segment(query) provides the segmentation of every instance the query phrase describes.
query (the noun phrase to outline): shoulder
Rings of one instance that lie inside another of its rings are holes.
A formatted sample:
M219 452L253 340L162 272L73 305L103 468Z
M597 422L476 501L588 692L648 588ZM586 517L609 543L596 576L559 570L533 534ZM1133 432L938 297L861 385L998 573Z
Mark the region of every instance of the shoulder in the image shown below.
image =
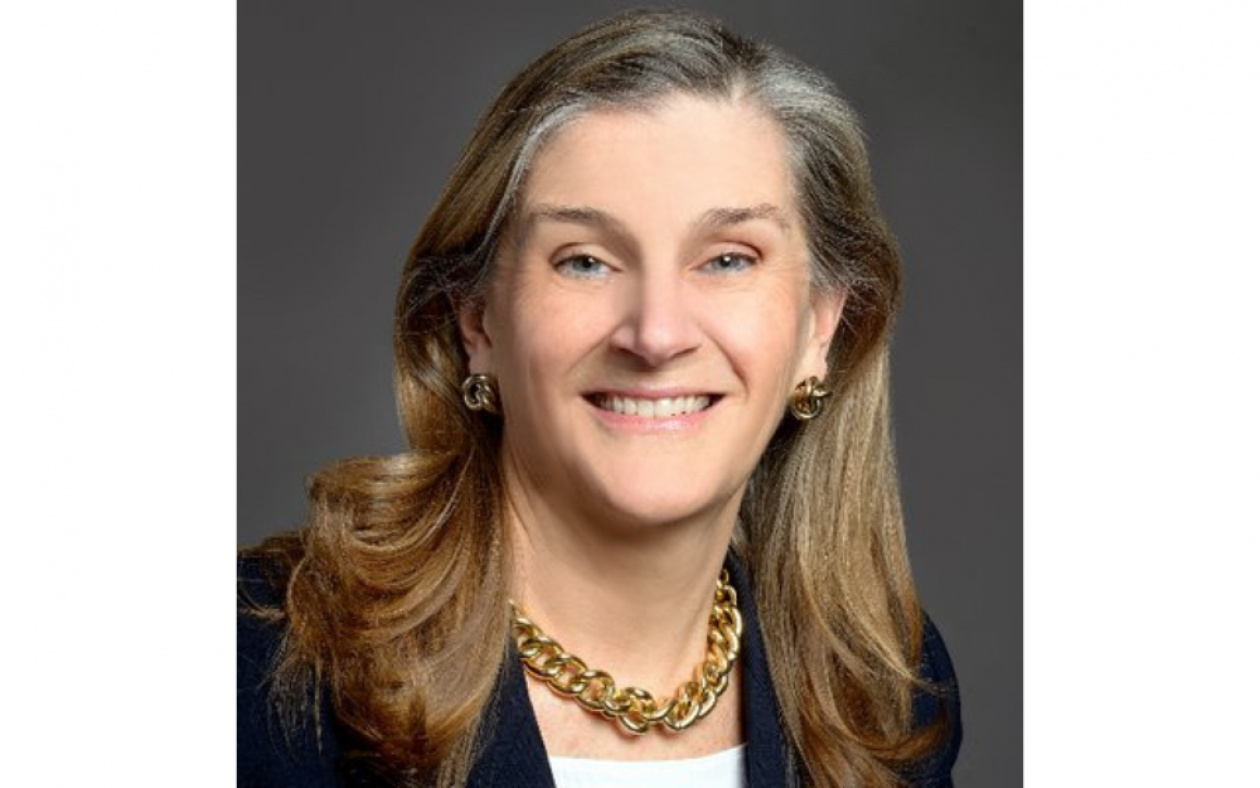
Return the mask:
M237 560L237 758L238 784L242 786L331 786L337 784L335 769L337 749L329 730L331 716L321 712L318 718L302 716L288 726L284 725L272 688L275 668L288 626L283 614L284 590L287 584L287 569L282 561L261 553L240 553ZM295 705L295 709L309 706L303 698Z
M915 725L917 729L927 729L937 723L938 718L943 718L940 744L930 756L915 765L911 772L912 784L932 788L948 788L953 785L951 774L960 749L962 738L961 705L957 679L953 664L941 633L929 616L923 615L923 644L919 670L921 678L929 682L931 689L917 690L914 699Z
M239 553L237 559L237 624L238 698L248 691L264 688L268 684L287 626L283 613L284 601L284 584L277 575L279 571L278 562L259 554Z
M263 554L241 552L237 558L237 621L238 697L248 690L263 688L269 681L287 626L284 614L284 589L286 584L280 562Z

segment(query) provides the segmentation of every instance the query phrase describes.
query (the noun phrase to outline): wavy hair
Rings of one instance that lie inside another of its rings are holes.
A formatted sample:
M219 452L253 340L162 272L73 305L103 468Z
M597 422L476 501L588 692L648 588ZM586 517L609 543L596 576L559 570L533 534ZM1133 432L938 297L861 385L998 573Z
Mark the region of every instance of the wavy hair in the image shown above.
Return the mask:
M459 385L468 369L455 318L458 307L482 299L532 160L558 128L600 108L648 109L678 93L753 105L778 122L788 146L797 208L807 229L813 288L846 291L845 310L829 355L829 384L836 393L823 415L806 425L784 419L748 484L732 546L748 567L782 715L808 785L896 785L898 768L935 746L935 735L913 730L912 693L926 688L917 673L924 627L907 559L890 427L889 336L901 289L899 254L879 212L857 118L825 77L767 45L736 35L711 18L681 11L636 11L590 26L548 51L513 80L483 116L407 258L396 305L395 366L399 411L411 449L401 456L344 461L312 476L310 520L302 531L269 540L258 550L285 559L284 609L272 612L287 625L272 693L295 715L311 689L328 692L339 723L355 741L346 756L409 784L461 784L475 759L479 719L492 695L510 643L507 598L508 560L497 457L502 425L464 408Z

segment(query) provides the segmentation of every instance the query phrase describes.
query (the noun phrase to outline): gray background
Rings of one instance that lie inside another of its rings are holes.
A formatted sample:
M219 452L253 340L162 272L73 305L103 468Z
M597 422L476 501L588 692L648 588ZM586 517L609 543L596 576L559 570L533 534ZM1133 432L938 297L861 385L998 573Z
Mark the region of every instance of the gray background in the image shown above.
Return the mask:
M239 4L239 390L239 542L245 544L300 523L304 513L303 476L338 457L392 453L403 448L391 390L391 304L405 253L480 114L515 71L580 26L636 3L467 3L440 7L397 1L270 0ZM924 603L949 643L962 686L966 738L955 776L963 787L1022 785L1021 510L1021 54L1022 9L1016 2L807 2L686 4L716 13L741 32L773 42L829 74L864 118L881 202L902 246L908 291L894 345L895 421L912 559Z

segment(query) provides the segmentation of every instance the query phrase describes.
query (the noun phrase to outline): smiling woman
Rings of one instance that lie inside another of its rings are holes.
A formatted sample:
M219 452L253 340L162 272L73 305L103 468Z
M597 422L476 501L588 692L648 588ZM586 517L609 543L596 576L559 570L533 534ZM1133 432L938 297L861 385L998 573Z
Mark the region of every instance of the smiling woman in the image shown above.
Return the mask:
M663 784L948 785L961 734L952 668L938 634L920 610L906 559L888 423L888 334L899 292L899 267L891 238L879 218L855 119L824 79L781 53L686 12L637 12L599 24L559 44L510 83L482 121L407 260L397 306L396 358L399 401L412 451L400 457L347 461L315 477L309 526L241 554L239 768L242 784L578 785L614 770Z
M501 456L510 499L530 508L519 524L548 545L560 540L552 531L591 528L640 528L639 538L657 538L649 527L676 540L694 528L705 533L687 537L706 549L671 554L673 562L693 562L697 575L721 564L738 512L743 488L780 420L794 385L811 376L827 377L827 350L843 304L843 289L811 291L808 248L795 207L783 134L756 104L739 97L703 97L681 94L639 111L609 110L587 113L556 133L534 162L519 199L524 230L499 250L486 302L469 304L460 313L470 371L497 377L506 428Z

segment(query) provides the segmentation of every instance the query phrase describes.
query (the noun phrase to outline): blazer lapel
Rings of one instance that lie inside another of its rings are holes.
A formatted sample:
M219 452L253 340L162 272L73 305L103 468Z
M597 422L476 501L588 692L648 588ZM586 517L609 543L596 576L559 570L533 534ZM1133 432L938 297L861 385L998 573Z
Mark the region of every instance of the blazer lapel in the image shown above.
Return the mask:
M726 567L737 594L744 627L740 658L742 663L743 683L742 711L746 738L745 767L748 788L776 788L797 783L790 751L783 733L777 700L772 683L749 578L742 564L729 552Z
M554 788L554 782L540 730L532 708L515 645L511 644L506 655L500 673L495 697L482 720L481 750L470 775L469 786L536 786L540 788Z

